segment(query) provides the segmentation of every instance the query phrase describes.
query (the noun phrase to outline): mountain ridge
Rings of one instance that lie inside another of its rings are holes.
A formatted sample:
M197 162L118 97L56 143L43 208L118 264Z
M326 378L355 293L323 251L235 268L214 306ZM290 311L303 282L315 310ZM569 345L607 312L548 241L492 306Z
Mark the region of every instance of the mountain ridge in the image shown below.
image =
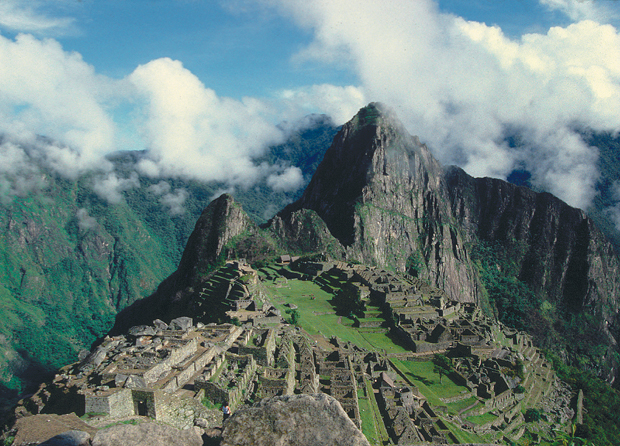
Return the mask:
M474 179L458 168L441 166L419 139L408 134L400 122L381 105L373 103L363 109L340 130L300 199L286 207L262 227L235 231L235 237L228 237L213 224L209 230L224 240L209 258L243 258L255 263L277 255L315 252L338 260L359 262L408 273L426 280L446 292L451 299L463 302L475 302L489 314L533 331L538 343L558 349L570 362L579 360L613 383L617 374L618 316L620 266L613 247L582 210L575 209L548 193L539 193L495 179ZM167 288L149 299L165 312L165 308L188 309L200 286L198 280L172 289ZM116 330L127 329L119 322L131 320L130 307L117 321ZM169 306L170 295L185 303ZM602 356L592 352L601 348L606 352ZM579 338L584 329L589 335Z

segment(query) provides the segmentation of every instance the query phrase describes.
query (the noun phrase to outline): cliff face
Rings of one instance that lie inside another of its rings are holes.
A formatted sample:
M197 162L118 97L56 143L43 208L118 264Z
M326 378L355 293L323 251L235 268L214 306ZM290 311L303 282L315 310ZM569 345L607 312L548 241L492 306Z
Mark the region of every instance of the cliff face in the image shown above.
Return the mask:
M286 221L298 209L312 209L323 219L331 232L343 245L346 259L415 272L444 289L455 299L463 301L477 300L477 277L464 247L463 236L452 216L442 168L429 151L417 138L408 134L400 122L379 104L370 104L341 129L301 198L283 211L279 217Z
M519 279L528 284L535 293L571 312L587 311L597 316L599 327L612 345L617 345L618 335L618 315L620 300L620 264L611 244L596 227L583 211L569 206L549 193L539 193L498 180L486 178L472 178L460 169L452 167L446 170L446 177L453 213L466 234L469 241L483 240L521 247L511 251L512 258L519 268Z
M549 193L540 193L499 180L486 178L473 178L457 167L443 169L417 137L409 135L397 118L378 104L369 104L341 129L301 198L284 209L277 217L280 225L286 228L294 220L293 216L303 210L314 210L341 245L343 258L417 274L445 291L455 300L495 304L500 319L504 310L517 315L539 340L548 337L547 346L565 345L567 356L590 356L590 367L601 370L601 361L590 354L591 348L602 345L617 348L620 331L618 313L620 301L620 264L612 246L583 211L571 207ZM493 247L508 264L491 266L499 271L485 270L478 253L481 247ZM613 362L605 359L610 381L615 373ZM498 305L493 299L514 299L506 305ZM511 294L515 288L523 289L521 284L526 284L525 294ZM489 284L488 277L494 277L498 282ZM583 329L584 336L576 334Z
M286 207L263 228L258 228L229 196L225 195L212 202L202 214L190 239L178 270L160 286L157 293L117 317L117 328L135 325L137 314L145 324L156 317L173 317L191 308L192 295L217 262L227 258L246 258L250 263L284 253L297 254L323 252L337 259L355 261L408 272L428 280L456 300L477 302L495 310L498 319L529 330L548 347L561 349L565 358L582 359L586 355L590 366L611 380L616 373L614 355L592 353L593 348L617 348L620 331L618 315L620 299L620 264L612 246L583 212L546 193L539 193L495 179L474 179L458 168L443 169L417 137L409 135L397 119L379 104L369 104L341 129L300 199ZM480 255L500 256L490 262Z
M177 271L178 279L188 286L197 281L210 271L224 251L225 246L235 238L243 234L255 234L258 228L241 207L229 194L224 194L214 200L205 208L197 222L194 230L189 238Z

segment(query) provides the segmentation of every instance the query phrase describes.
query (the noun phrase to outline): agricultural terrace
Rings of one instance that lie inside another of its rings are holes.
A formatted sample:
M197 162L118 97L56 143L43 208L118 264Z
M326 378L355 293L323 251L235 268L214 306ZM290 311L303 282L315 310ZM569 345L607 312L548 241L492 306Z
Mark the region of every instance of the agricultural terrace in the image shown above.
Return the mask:
M300 314L298 324L312 336L321 335L327 338L334 336L345 341L349 341L358 346L369 350L396 354L409 352L409 350L395 343L388 335L388 329L380 327L376 328L360 328L354 327L354 320L338 315L335 307L331 302L335 294L326 291L320 286L313 282L284 278L280 277L273 282L264 282L269 300L285 315L291 304L297 306Z

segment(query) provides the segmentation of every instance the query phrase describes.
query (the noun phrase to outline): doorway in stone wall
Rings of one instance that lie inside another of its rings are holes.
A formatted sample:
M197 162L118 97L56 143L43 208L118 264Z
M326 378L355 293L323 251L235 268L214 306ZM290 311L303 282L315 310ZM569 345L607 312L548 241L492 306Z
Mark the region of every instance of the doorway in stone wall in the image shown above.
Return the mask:
M148 411L147 404L145 400L138 400L136 403L137 408L136 409L136 414L140 416L147 416Z
M144 390L133 390L132 393L134 409L134 414L136 415L149 417L154 419L156 418L155 397L154 393L152 391Z

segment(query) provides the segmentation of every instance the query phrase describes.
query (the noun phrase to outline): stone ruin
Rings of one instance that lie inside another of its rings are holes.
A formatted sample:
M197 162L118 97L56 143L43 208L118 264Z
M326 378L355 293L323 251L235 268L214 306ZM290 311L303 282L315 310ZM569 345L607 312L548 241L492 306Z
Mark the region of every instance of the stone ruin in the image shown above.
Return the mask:
M230 405L233 409L274 396L325 393L336 399L353 422L361 428L360 396L376 401L391 441L395 444L456 441L445 425L447 419L478 434L495 433L497 439L504 436L515 442L523 433L523 407L541 406L560 423L570 420L574 413L570 407L570 393L559 382L539 350L533 346L531 337L490 322L473 305L447 301L443 294L414 279L363 266L332 262L324 268L332 279L320 282L326 287L336 286L333 277L349 283L358 290L364 304L381 308L365 314L382 315L395 334L410 346L411 352L405 359L429 360L436 351L451 357L455 368L448 378L468 391L443 403L475 398L476 403L462 411L458 417L439 413L410 381L394 366L390 355L367 351L351 343L332 338L323 348L297 328L284 324L266 326L249 319L244 325L195 323L191 318L181 317L167 323L156 319L152 325L132 327L125 336L108 337L76 364L67 367L55 378L55 385L76 390L83 399L83 413L106 414L111 417L147 416L185 429L198 421L205 427L221 425L222 416L218 406ZM228 281L229 296L237 295L235 311L244 306L247 296L242 286L238 294ZM495 415L494 421L482 425L471 423L465 418L486 413ZM265 300L261 300L262 317L271 317L266 311L276 310ZM244 270L244 277L255 277L243 265L231 265L229 269ZM519 377L515 372L517 363L525 366L525 373ZM504 338L504 348L494 342L498 336ZM526 388L523 394L515 393L517 385ZM251 292L261 292L259 286Z

